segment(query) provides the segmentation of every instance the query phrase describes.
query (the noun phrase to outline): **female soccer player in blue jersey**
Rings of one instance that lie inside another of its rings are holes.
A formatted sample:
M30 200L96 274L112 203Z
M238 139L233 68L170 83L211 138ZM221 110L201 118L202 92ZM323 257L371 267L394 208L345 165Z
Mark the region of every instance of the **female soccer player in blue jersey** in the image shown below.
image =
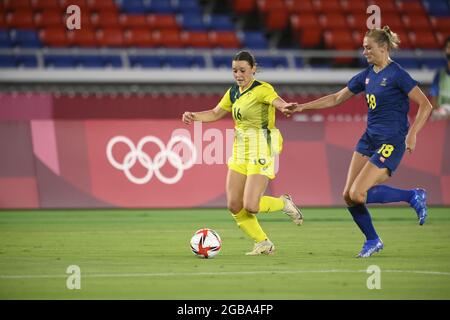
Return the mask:
M187 125L193 121L214 122L224 117L231 111L235 125L235 136L232 155L228 161L228 172L226 185L228 208L231 212L238 225L255 243L253 250L246 254L250 255L271 254L276 250L274 246L260 226L256 217L257 213L283 211L299 226L303 221L303 216L288 194L278 197L263 196L267 187L269 179L275 178L275 156L281 152L282 146L282 137L275 125L275 110L292 105L280 98L270 84L255 79L256 65L255 59L252 54L247 51L241 51L234 56L232 63L232 70L236 83L228 90L215 108L201 112L184 112L182 119Z
M415 209L420 225L424 224L427 216L426 197L426 191L422 189L403 190L380 184L389 178L398 166L406 149L410 154L415 148L417 135L426 122L432 110L432 106L415 81L401 66L390 58L389 54L391 50L397 48L400 41L397 35L391 31L389 27L385 27L369 30L363 39L364 54L370 66L356 75L350 80L345 88L335 93L304 104L300 104L296 106L288 105L282 110L286 115L307 110L333 107L342 103L354 95L364 91L366 96L368 110L367 129L358 142L349 167L346 184L343 193L343 197L354 220L366 237L366 241L357 257L368 257L384 248L383 243L376 232L371 219L366 203L385 203L405 201ZM410 128L407 116L409 110L409 99L418 104L419 108L414 122Z

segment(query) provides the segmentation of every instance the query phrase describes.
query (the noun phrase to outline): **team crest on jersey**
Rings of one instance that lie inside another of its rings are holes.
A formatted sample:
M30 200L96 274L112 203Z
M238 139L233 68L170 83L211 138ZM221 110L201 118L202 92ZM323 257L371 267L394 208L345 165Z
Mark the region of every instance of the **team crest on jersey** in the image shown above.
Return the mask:
M386 84L387 78L382 78L382 80L380 84L380 86L386 86Z
M369 83L369 78L366 78L365 80L365 84L368 85Z

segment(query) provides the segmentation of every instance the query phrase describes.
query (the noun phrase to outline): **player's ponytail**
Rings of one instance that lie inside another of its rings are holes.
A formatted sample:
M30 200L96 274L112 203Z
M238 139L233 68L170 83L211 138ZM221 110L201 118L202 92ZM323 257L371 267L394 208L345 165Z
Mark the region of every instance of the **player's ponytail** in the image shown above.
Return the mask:
M382 45L385 44L390 52L392 49L397 49L400 43L400 41L399 36L390 29L389 26L385 26L382 28L377 28L367 31L366 36L369 37L373 38L378 45Z

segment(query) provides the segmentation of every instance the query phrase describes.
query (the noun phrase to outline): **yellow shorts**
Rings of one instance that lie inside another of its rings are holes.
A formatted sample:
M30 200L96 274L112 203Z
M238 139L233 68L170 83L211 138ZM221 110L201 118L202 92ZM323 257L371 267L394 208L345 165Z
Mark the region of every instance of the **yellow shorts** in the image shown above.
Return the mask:
M270 179L274 179L276 171L275 164L276 164L275 157L261 158L257 160L240 161L239 159L234 159L231 156L228 161L228 168L241 174L246 175L258 174L267 176Z

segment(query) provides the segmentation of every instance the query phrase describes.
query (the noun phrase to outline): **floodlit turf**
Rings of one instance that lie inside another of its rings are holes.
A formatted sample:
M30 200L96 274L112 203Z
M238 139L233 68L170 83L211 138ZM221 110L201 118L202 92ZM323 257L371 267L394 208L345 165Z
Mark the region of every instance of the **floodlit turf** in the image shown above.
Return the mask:
M169 210L116 210L0 211L0 299L275 299L450 299L450 208L431 208L429 220L423 227L418 225L414 212L409 208L376 207L371 209L375 225L385 244L385 250L369 259L354 259L364 240L345 208L326 208L304 209L305 221L303 226L297 227L282 213L259 215L260 223L277 247L276 255L250 257L243 254L252 247L252 242L243 235L225 209ZM223 249L216 258L207 260L196 258L190 251L189 240L193 232L202 227L214 228L223 239ZM81 289L69 290L66 286L67 277L66 268L71 265L78 265L81 271ZM381 269L381 289L368 289L366 269L373 264Z

